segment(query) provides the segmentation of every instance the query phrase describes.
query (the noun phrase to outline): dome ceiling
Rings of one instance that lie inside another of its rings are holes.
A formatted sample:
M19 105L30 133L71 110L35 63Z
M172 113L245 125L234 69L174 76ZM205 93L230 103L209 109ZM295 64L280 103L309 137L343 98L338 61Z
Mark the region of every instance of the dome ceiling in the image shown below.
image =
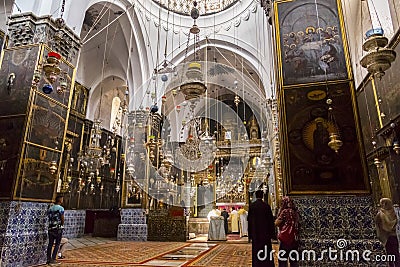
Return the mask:
M200 15L207 15L219 12L228 8L234 5L239 0L197 0L197 7L200 11ZM189 16L192 9L194 5L193 6L194 1L190 0L152 0L161 6L174 12L180 14Z

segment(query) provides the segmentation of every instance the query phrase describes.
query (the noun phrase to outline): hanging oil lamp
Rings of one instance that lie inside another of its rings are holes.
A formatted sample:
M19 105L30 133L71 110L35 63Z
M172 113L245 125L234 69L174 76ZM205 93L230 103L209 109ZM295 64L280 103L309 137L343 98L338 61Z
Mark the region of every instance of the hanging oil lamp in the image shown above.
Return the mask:
M394 141L393 146L393 150L394 150L396 154L400 154L400 146L398 141Z
M49 172L52 174L55 174L57 172L58 166L57 168L57 163L56 161L52 161L50 164L49 168Z
M328 142L328 146L337 153L338 153L338 151L341 147L343 144L343 143L339 138L338 134L334 133L331 133L330 136L330 141Z
M236 106L238 106L240 102L240 100L239 96L236 95L234 99L234 102Z
M374 160L374 164L377 166L375 167L380 167L381 163L378 157L375 157Z
M382 28L370 29L366 34L366 39L362 47L362 49L368 53L361 58L360 64L365 68L367 68L368 72L380 79L384 76L386 70L391 67L391 63L395 60L396 56L396 52L394 50L387 46L388 42L387 38L383 36L384 32Z

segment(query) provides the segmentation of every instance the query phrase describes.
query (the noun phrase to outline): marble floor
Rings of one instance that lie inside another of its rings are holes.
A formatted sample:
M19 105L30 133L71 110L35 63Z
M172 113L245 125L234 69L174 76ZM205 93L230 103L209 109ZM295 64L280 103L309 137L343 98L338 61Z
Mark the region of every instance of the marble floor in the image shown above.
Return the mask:
M121 242L114 239L86 236L80 238L70 239L64 254L66 258L60 261L60 266L72 267L83 266L90 266L95 267L102 266L106 267L115 266L172 266L176 267L181 266L214 266L209 263L209 257L220 263L215 266L220 266L221 262L226 262L226 257L232 255L229 262L235 265L228 264L231 266L251 266L251 245L246 237L241 238L237 236L230 237L226 242L216 241L207 241L207 235L200 235L195 238L187 242L164 243L158 242ZM144 257L136 254L144 254L146 250L145 246L149 246L147 251L151 251L153 254ZM118 249L128 255L121 255L116 252ZM171 246L162 250L160 244L164 247ZM153 253L159 248L160 253ZM235 253L238 252L235 260Z

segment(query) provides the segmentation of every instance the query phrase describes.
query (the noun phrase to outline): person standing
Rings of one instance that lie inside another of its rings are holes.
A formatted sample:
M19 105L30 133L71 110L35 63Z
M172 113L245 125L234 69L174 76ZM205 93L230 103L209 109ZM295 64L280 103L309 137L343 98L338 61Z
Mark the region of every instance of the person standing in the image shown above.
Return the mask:
M228 232L228 221L229 215L227 211L226 212L226 208L223 208L223 212L222 210L221 215L224 219L224 227L225 233L227 236Z
M282 197L281 208L279 212L276 220L275 225L279 227L279 231L278 238L280 242L279 251L285 251L285 254L281 257L289 259L290 265L292 267L298 266L298 262L294 259L291 259L289 256L290 251L297 250L298 246L297 237L298 233L298 229L299 215L297 210L292 200L288 197ZM287 267L289 261L285 260L285 261L279 259L279 267Z
M272 256L272 246L271 239L273 235L274 231L274 224L272 212L271 208L268 203L263 202L263 191L259 190L255 192L256 201L250 204L248 214L248 228L249 238L252 242L252 267L269 267L274 266L274 260Z
M56 258L59 248L61 242L64 225L64 208L62 207L63 201L63 196L56 196L56 203L49 208L48 213L49 224L48 229L48 233L49 241L47 249L47 264L57 264ZM54 249L53 247L54 244Z
M232 207L232 210L230 215L231 219L231 227L232 233L239 233L239 217L238 213L235 208L236 207Z
M399 243L397 237L396 232L396 228L398 221L393 205L392 201L388 198L382 198L380 201L380 205L381 207L376 216L375 219L377 235L378 238L382 243L385 247L387 255L393 255L395 257L395 261L389 263L389 267L400 267Z
M248 236L248 223L247 219L248 213L243 207L241 207L238 212L239 217L240 221L240 235L241 237Z

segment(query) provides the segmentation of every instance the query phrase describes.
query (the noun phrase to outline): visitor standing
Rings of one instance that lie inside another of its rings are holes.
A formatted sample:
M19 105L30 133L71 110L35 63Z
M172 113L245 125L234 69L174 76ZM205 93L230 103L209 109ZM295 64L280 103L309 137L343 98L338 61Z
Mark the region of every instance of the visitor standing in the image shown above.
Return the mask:
M226 208L223 208L223 212L222 210L221 215L224 219L224 227L225 233L227 236L228 232L228 221L229 215L227 211L226 212Z
M63 201L63 196L57 196L55 204L50 207L48 211L48 217L49 221L48 232L49 241L47 249L47 264L57 264L56 258L59 248L61 242L64 225L64 208L62 207ZM54 244L54 249L53 247Z
M259 190L255 192L256 201L250 204L248 214L248 229L249 237L252 242L252 267L267 267L274 266L274 262L271 251L272 251L272 246L271 239L273 235L274 231L274 225L272 212L269 204L263 201L263 191Z
M392 201L388 198L382 198L380 201L380 208L375 218L377 235L379 239L385 247L387 255L391 255L391 257L395 256L395 261L389 262L389 267L400 267L399 243L397 237L396 228L398 221L393 205Z
M276 220L275 225L279 227L278 237L280 244L279 251L284 251L285 254L282 255L282 259L283 258L289 259L290 265L292 267L298 266L297 260L289 257L291 250L297 250L298 246L297 238L298 234L298 229L299 215L297 210L292 200L288 197L282 197L281 208L279 212ZM284 267L288 266L288 261L279 259L279 267Z

